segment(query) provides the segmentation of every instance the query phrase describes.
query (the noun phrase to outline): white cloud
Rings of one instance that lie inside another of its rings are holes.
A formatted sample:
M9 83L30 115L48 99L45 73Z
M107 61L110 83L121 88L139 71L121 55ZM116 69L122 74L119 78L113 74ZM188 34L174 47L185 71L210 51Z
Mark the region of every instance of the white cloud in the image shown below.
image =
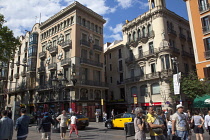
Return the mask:
M119 34L116 34L110 35L110 37L115 39L116 40L122 40L122 35L118 33Z
M115 0L120 4L118 5L125 9L131 7L132 5L132 0Z
M74 2L74 0L41 0L43 1L37 0L1 0L0 13L4 15L7 22L7 23L4 24L9 27L13 31L15 36L19 36L25 34L25 29L30 30L31 30L34 24L40 20L40 12L41 14L41 22L45 21L46 20L61 10ZM113 12L115 12L116 8L116 7L111 8L111 7L106 6L105 1L106 0L89 0L91 1L85 0L79 0L77 1L86 6L94 11L99 14L105 14Z
M148 8L148 2L144 3L145 2L138 1L138 2L140 5L139 9L140 7L140 9L144 9Z
M115 28L114 28L110 26L109 28L112 32L116 34L117 33L122 32L122 25L124 24L121 23L119 24L117 24Z
M103 18L107 21L106 22L104 25L104 27L106 27L110 20L111 19L105 17Z

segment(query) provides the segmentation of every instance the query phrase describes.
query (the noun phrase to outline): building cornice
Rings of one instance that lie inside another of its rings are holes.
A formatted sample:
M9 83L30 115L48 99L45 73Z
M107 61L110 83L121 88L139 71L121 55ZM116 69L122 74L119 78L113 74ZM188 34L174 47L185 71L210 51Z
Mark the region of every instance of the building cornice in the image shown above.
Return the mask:
M125 31L139 23L145 22L145 21L147 22L150 18L151 20L151 21L156 18L159 17L167 15L171 16L175 19L179 21L184 21L181 23L188 25L189 25L189 21L180 16L164 7L160 6L155 8L154 8L143 14L123 25L122 31L124 32Z
M41 23L40 28L43 28L51 22L62 17L63 16L67 14L71 11L74 11L75 9L79 9L87 13L96 18L102 22L104 23L106 22L101 15L98 14L92 10L81 4L78 2L76 1L67 7L63 9L59 12L51 17L45 21Z

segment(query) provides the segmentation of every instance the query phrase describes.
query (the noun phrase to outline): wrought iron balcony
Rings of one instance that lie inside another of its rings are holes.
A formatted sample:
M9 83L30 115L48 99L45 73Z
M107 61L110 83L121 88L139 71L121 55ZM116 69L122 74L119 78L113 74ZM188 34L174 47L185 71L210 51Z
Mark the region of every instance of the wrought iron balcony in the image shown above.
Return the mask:
M71 58L65 58L67 59L62 59L61 61L61 65L62 67L66 66L70 66L71 64Z
M19 73L16 73L14 76L15 79L19 79Z
M25 63L27 63L27 58L23 58L22 62Z
M102 87L108 87L108 84L103 82L96 81L90 80L79 80L77 83L81 85L95 86Z
M9 76L9 80L12 81L13 81L13 76Z
M101 63L97 61L92 60L84 58L81 58L80 61L81 64L86 64L99 67L103 67L103 63Z
M39 91L44 90L49 90L53 88L54 87L50 84L43 84L38 86L35 88Z
M90 43L86 40L82 40L84 39L80 40L80 45L81 45L85 46L90 47Z
M38 73L44 73L46 69L44 66L40 66L38 69Z
M204 26L203 29L203 34L206 34L210 32L210 26Z
M48 65L48 70L57 70L57 63L52 63Z
M167 30L169 35L175 36L176 38L177 34L176 31L170 28L167 29L169 30Z
M179 38L185 41L186 41L186 36L184 34L180 33L179 36Z
M60 44L62 47L62 49L68 49L72 48L72 41L71 40L67 40L65 41Z
M26 77L26 71L22 71L24 72L21 72L21 76L24 77Z
M210 50L208 50L204 52L204 55L206 59L210 59Z
M103 50L103 48L101 46L94 44L93 47L94 50L97 50L102 52Z
M49 48L49 53L52 54L58 53L58 47L57 46L53 46Z
M209 3L205 4L201 4L199 7L200 14L201 13L208 11L210 8L210 7Z
M46 58L46 52L44 51L39 53L39 58L41 58L39 59Z

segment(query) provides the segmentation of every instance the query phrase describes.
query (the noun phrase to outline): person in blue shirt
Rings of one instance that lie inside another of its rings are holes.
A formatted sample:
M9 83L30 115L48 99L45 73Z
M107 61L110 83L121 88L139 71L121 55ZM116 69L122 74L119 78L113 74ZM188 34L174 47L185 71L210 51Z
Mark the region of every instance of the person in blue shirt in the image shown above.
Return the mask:
M27 109L23 108L21 110L21 117L19 117L16 121L15 129L17 132L17 140L26 140L26 139L28 135L28 130L30 119L30 117L26 115L26 110Z
M0 140L12 140L13 132L13 123L12 118L11 120L8 116L8 112L7 110L3 110L1 113L2 117L0 120Z

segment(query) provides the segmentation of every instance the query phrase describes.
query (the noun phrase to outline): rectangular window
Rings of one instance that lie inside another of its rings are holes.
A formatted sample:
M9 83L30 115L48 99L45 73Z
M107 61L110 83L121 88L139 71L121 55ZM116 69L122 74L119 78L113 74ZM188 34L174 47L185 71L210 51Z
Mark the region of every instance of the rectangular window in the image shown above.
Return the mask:
M112 83L112 77L110 77L110 83Z
M151 73L155 73L156 71L155 63L151 64Z
M188 73L189 71L189 65L186 63L184 63L185 73Z
M165 68L164 55L162 55L160 59L161 59L161 70L164 70Z
M205 50L208 51L210 50L210 38L206 38L204 41L205 45Z
M122 58L121 48L120 50L119 48L118 53L118 58Z
M140 76L143 76L144 74L144 66L141 66L140 69Z
M201 12L207 10L208 8L208 0L199 0L199 8Z
M111 54L110 52L109 57L111 60Z
M134 69L131 69L131 78L135 78L133 77L135 76Z
M81 58L83 58L87 59L88 58L87 54L87 50L83 49L81 51Z
M121 99L125 99L125 89L124 88L120 88L120 93Z
M138 47L139 57L140 58L144 57L143 56L143 52L142 47L143 46Z
M110 71L112 71L112 64L110 64Z
M100 54L95 53L95 60L96 62L100 62Z
M150 42L149 45L149 52L150 54L154 54L154 49L153 42Z
M120 73L120 83L123 82L123 73Z
M169 54L166 54L165 57L166 69L169 69L170 67L170 63Z
M70 79L70 77L69 68L64 68L64 77L67 78L68 82Z
M101 75L100 71L94 71L94 77L95 81L101 82L99 81L101 81L101 77L100 73Z
M203 69L205 78L210 78L210 67L206 67L204 68Z
M99 39L95 39L95 45L99 46L100 42L99 44Z
M82 40L88 41L87 40L87 35L83 33L82 34Z
M70 34L66 34L65 37L65 41L70 40Z
M120 60L119 63L119 71L123 71L123 67L122 60Z
M210 30L210 17L208 16L204 17L202 19L203 30L203 33L209 32Z

